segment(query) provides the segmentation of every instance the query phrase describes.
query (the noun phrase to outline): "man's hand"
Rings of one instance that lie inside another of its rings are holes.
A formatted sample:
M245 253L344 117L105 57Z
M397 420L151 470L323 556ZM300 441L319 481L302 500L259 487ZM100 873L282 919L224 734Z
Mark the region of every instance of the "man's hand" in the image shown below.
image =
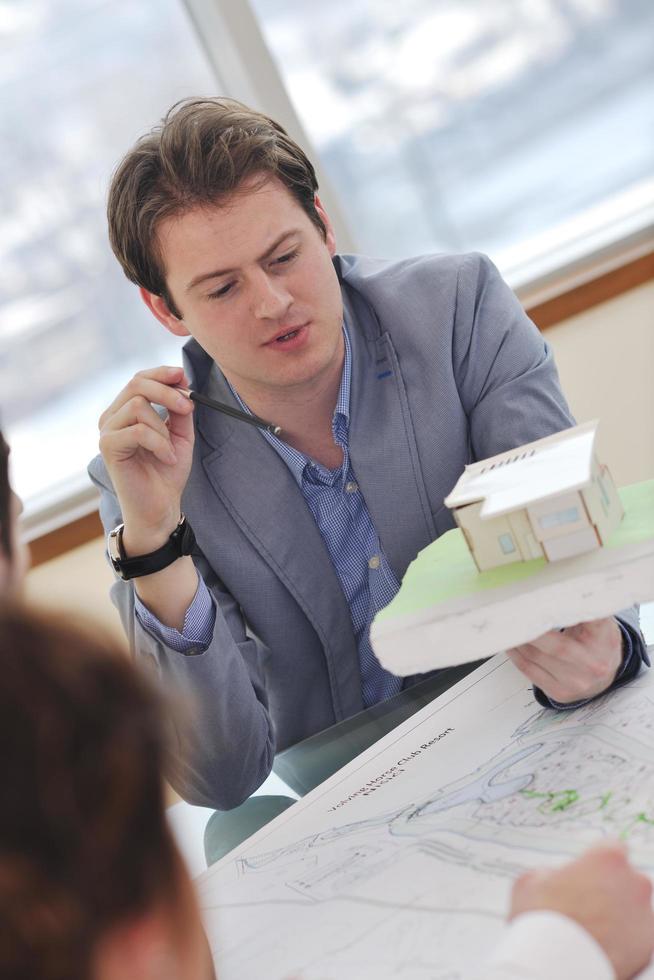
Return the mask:
M518 668L551 699L563 703L592 698L606 690L612 683L622 663L622 637L620 628L614 618L606 618L571 626L562 631L551 631L531 642L508 650L507 654Z
M181 496L189 476L194 442L192 402L175 389L176 385L188 386L182 367L162 367L137 373L99 419L100 449L120 503L125 529L123 543L128 556L149 553L164 544L179 520ZM162 405L169 414L164 421L152 405Z
M193 403L176 390L175 386L189 386L182 367L162 367L137 373L100 418L100 449L119 501L124 523L123 546L128 557L150 553L165 544L179 520L182 494L189 476L194 442ZM198 579L192 559L185 556L161 571L135 580L136 591L149 610L164 624L179 630L183 628L186 612L196 592ZM152 405L162 405L169 413L164 421Z
M614 967L618 980L630 980L648 964L654 950L654 915L652 911L652 886L648 878L638 872L629 864L624 846L616 843L597 846L572 863L553 871L531 871L518 879L513 888L509 919L529 911L546 910L558 912L577 922L599 943Z

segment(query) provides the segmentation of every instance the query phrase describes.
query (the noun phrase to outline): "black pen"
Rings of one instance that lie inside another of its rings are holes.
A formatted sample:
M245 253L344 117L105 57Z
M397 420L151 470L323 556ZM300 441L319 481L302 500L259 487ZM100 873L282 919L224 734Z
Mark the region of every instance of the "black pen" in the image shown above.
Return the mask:
M214 400L193 390L181 388L176 388L179 392L191 400L212 408L238 420L248 423L264 430L275 436L279 436L282 430L280 426L268 422L253 414L248 414L228 405Z

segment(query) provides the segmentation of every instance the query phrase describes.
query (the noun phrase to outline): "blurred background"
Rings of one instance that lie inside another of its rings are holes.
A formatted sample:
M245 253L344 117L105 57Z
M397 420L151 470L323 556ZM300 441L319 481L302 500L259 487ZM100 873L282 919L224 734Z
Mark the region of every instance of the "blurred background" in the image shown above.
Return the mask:
M97 450L97 416L136 369L161 363L179 363L179 345L149 315L109 251L104 212L107 182L121 155L181 97L223 94L241 98L281 119L317 161L329 209L334 210L341 248L390 258L430 251L480 250L489 253L510 283L520 290L565 274L585 257L641 234L653 225L654 183L651 172L654 125L654 3L643 0L263 0L0 0L0 391L0 413L12 447L13 481L33 520L46 513L55 524L92 505L84 466Z

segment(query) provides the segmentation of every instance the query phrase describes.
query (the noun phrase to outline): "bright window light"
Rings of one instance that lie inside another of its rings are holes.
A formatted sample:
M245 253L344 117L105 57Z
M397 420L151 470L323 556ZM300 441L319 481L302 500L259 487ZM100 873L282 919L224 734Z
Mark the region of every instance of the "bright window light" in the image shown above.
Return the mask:
M642 0L467 0L334 0L326 4L307 4L302 0L252 0L296 109L344 203L351 226L357 230L362 250L377 256L398 257L425 252L482 250L493 257L514 287L570 262L654 219L654 188L651 171L654 113L653 4Z
M159 121L171 104L188 95L216 94L217 86L178 0L151 0L139 3L99 0L6 0L0 6L0 102L2 214L0 244L0 419L12 446L12 478L29 514L88 484L83 470L97 448L97 419L135 370L164 363L180 364L180 345L148 313L111 253L106 233L105 202L110 172L137 137Z

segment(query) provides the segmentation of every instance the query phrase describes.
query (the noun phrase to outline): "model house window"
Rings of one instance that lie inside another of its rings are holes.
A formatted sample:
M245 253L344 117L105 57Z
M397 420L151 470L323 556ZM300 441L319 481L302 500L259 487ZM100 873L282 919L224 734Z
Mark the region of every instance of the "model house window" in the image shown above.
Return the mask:
M567 524L572 524L577 523L580 519L579 510L576 506L540 516L538 519L540 527L544 530L549 529Z
M501 550L505 554L511 554L515 552L515 545L511 534L507 533L503 533L498 538Z
M601 502L605 513L607 513L610 505L610 498L605 487L603 479L601 475L598 475L596 482L600 490L601 498Z

